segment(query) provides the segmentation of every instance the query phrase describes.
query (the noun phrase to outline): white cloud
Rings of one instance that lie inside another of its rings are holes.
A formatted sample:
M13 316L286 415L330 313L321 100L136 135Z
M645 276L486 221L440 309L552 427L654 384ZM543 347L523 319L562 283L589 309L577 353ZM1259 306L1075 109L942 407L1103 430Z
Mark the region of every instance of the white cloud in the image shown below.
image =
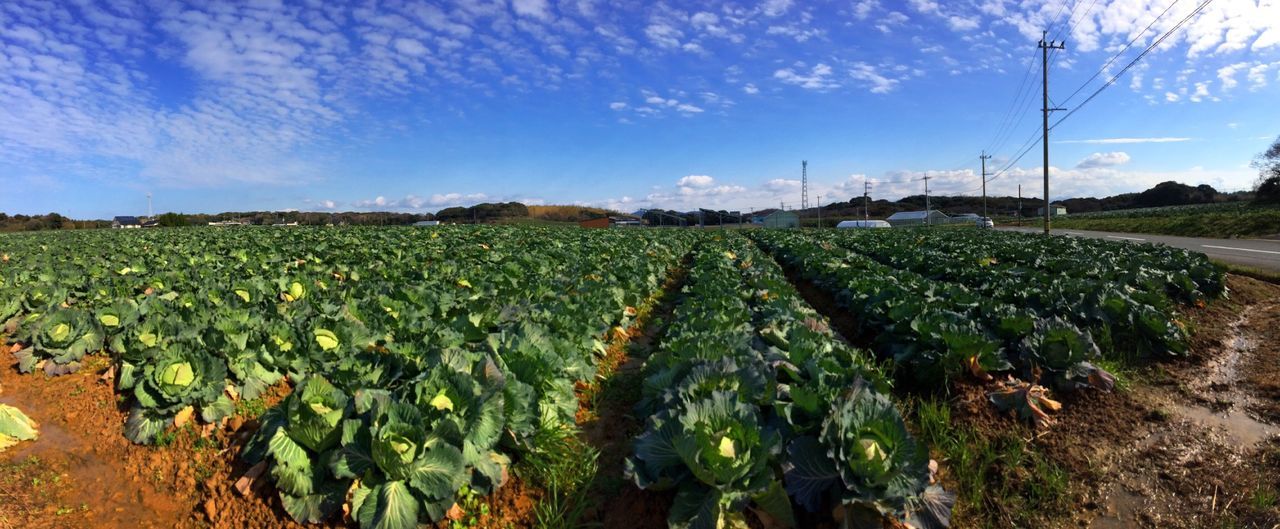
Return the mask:
M416 40L405 38L397 38L394 42L395 48L401 53L413 56L420 56L428 54L428 49L420 42Z
M882 94L890 92L894 90L899 82L898 80L889 78L879 73L876 68L868 64L861 62L856 62L851 67L849 73L852 78L856 80L862 81L871 93Z
M704 188L712 186L714 183L714 178L707 175L688 175L679 179L677 185L681 187Z
M801 185L801 181L792 179L785 179L779 178L770 180L766 183L764 187L769 190L775 192L784 192L798 189Z
M979 19L976 17L966 17L953 15L947 18L948 25L952 30L959 31L971 31L977 29L980 25Z
M679 48L684 35L680 30L664 22L649 24L644 30L645 34L653 43L662 48Z
M552 18L550 6L547 0L513 0L512 3L513 10L519 15L526 16L542 20L548 20Z
M626 109L628 105L624 102L612 102L608 107L612 110L618 111Z
M773 17L777 17L783 15L791 8L793 3L792 0L765 0L761 7L762 11L766 16Z
M751 83L744 84L743 91L748 94L754 95L759 93L759 90L755 85Z
M820 63L813 67L808 74L798 73L791 68L775 70L774 78L786 83L813 90L826 90L839 87L840 85L831 80L832 68L826 64ZM803 69L802 62L796 66Z
M1079 162L1076 166L1077 169L1084 169L1104 167L1111 167L1128 163L1132 159L1126 152L1093 153Z
M677 111L688 114L703 113L704 109L698 107L690 104L681 104L677 106Z
M859 0L854 4L853 11L853 16L859 20L864 20L868 18L871 12L879 6L878 0Z
M1228 91L1239 85L1235 77L1236 73L1240 71L1247 66L1247 63L1236 63L1218 69L1217 75L1220 80L1223 91Z

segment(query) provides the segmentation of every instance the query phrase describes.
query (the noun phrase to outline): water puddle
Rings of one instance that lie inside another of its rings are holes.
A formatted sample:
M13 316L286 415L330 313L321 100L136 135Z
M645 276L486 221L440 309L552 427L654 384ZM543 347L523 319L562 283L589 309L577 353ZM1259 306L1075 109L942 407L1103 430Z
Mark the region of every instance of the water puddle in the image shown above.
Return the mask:
M1144 501L1143 497L1133 493L1118 484L1113 484L1108 492L1105 504L1105 513L1095 518L1090 522L1089 527L1093 529L1125 529L1133 527L1138 516L1141 511Z
M1174 413L1203 426L1224 430L1234 440L1244 447L1251 447L1280 434L1280 427L1256 420L1238 406L1234 406L1226 411L1216 412L1204 406L1180 404L1172 404Z

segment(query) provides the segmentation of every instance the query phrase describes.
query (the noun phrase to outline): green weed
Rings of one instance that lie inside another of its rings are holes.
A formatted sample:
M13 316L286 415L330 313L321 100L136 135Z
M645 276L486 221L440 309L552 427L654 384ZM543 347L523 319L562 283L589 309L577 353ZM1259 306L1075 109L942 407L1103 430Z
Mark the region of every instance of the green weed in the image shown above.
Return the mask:
M1059 466L1020 436L1016 429L1001 429L996 433L981 432L970 426L953 422L947 402L930 399L915 401L915 418L923 441L942 456L941 464L954 483L958 498L955 514L956 526L1001 527L1029 527L1042 525L1045 517L1065 513L1070 505L1068 494L1070 476L1066 470Z

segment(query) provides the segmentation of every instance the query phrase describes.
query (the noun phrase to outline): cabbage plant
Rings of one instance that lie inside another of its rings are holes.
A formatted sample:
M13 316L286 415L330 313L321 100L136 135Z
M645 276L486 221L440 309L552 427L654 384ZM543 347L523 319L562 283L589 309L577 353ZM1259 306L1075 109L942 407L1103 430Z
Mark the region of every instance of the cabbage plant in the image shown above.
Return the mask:
M148 444L172 422L172 416L187 406L199 408L203 419L207 422L217 421L233 412L233 406L224 394L227 372L224 362L192 344L175 343L143 367L132 387L136 403L126 423L125 436L137 443Z
M81 366L81 360L86 354L99 351L102 347L103 340L101 332L89 314L75 309L57 309L49 312L38 320L38 329L33 336L33 347L27 348L17 353L19 371L26 373L31 372L41 360L45 361L43 369L49 375L59 375L76 372Z

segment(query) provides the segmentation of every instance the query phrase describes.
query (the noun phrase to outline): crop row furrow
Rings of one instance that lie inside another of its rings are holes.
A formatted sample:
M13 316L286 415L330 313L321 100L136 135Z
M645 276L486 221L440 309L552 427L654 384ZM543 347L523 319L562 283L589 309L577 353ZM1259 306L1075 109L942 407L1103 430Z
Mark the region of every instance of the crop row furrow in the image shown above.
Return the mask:
M887 395L888 381L866 354L845 344L831 332L825 320L802 300L774 262L739 235L733 234L706 241L696 251L682 298L658 351L650 357L639 415L649 417L645 432L638 438L627 472L639 487L677 490L669 520L672 526L721 527L744 523L747 507L760 518L790 526L831 508L864 509L901 519L948 512L950 496L929 484L928 453L907 431L899 412Z

